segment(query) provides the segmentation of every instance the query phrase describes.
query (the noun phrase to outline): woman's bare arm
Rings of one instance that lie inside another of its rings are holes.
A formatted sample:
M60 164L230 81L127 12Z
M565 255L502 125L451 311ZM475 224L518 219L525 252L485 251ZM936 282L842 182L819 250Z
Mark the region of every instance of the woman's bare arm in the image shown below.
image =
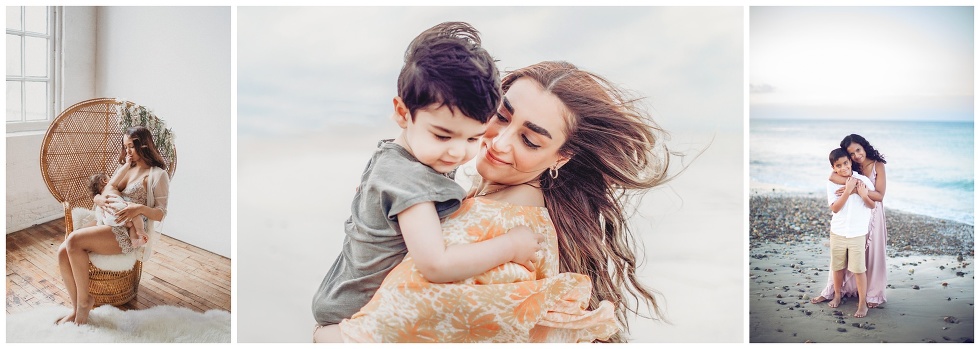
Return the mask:
M876 162L875 165L876 177L874 185L875 185L875 190L868 192L868 196L874 201L878 202L882 202L885 194L886 184L886 179L885 168L884 164L880 162Z

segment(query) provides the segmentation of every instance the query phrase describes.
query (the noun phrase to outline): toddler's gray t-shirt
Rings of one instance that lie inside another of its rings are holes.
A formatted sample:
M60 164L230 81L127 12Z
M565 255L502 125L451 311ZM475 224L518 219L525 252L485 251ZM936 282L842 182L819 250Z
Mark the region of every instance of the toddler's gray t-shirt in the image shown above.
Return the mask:
M415 204L434 201L440 220L458 209L465 192L453 179L421 163L403 148L392 142L382 142L372 157L362 175L360 187L354 197L351 208L352 215L345 223L345 238L341 253L323 280L313 299L312 309L317 322L322 325L336 324L357 312L371 299L390 270L402 261L408 252L397 221L397 215Z

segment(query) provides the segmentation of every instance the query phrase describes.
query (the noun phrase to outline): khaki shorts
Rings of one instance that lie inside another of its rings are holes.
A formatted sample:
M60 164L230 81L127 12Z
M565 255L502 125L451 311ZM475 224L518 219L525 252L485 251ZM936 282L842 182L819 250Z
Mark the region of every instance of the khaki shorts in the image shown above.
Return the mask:
M831 253L831 271L838 271L846 268L853 273L864 273L866 270L865 261L866 235L850 238L846 238L842 236L831 233L830 243Z

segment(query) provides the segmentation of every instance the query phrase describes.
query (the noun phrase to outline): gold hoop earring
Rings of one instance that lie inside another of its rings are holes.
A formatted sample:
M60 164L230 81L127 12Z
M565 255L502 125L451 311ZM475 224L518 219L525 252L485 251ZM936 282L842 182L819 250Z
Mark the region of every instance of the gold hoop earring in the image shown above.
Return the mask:
M549 169L549 175L550 175L552 179L556 179L558 176L558 171L557 167L558 165L557 163Z

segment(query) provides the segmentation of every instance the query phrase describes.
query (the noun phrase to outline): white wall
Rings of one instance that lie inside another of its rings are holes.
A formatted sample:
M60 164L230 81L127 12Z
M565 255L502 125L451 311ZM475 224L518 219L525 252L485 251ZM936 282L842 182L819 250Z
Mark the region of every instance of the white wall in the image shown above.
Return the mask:
M63 208L50 193L41 177L39 161L40 148L44 131L6 134L6 234L10 233L63 216ZM75 103L95 97L95 52L96 32L95 28L97 11L95 7L65 7L62 15L64 19L62 57L62 74L61 105L59 109L63 109Z
M97 27L96 91L98 95L128 99L151 109L173 129L178 150L178 165L171 183L167 217L164 224L165 234L199 247L230 258L231 248L231 32L230 7L98 7Z

